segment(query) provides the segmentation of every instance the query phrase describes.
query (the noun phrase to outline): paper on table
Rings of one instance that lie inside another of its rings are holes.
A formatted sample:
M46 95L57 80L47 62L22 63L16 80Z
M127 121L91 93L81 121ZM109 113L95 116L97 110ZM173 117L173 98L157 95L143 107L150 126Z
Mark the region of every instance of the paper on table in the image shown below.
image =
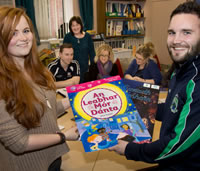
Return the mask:
M55 91L63 96L68 98L68 94L66 90L66 88L62 88L58 89Z
M59 129L61 130L65 128L63 125L58 125Z

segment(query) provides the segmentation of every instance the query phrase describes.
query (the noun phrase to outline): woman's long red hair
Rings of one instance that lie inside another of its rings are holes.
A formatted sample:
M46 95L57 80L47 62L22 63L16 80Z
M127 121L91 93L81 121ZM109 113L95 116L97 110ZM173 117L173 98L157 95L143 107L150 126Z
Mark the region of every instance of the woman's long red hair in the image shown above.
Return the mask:
M8 45L12 37L13 33L22 15L25 17L30 27L30 29L33 34L33 45L31 50L29 54L25 57L25 61L24 66L26 71L32 79L34 83L47 89L55 90L55 87L53 79L50 73L46 68L40 61L38 56L36 42L34 34L34 30L31 22L29 18L22 9L10 7L2 6L0 8L0 62L0 82L1 86L0 95L0 99L5 101L6 109L9 114L14 116L15 119L21 124L28 129L33 128L39 126L41 117L44 113L44 106L42 102L36 97L30 84L26 79L23 72L17 67L12 58L8 53Z

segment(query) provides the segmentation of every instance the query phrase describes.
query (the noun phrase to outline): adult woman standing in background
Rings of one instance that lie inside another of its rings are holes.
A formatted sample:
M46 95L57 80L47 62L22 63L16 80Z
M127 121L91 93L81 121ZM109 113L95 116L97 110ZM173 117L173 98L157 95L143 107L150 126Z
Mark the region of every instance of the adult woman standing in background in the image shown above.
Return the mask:
M73 45L74 53L74 60L76 60L79 62L80 68L80 83L83 83L84 81L84 74L88 71L89 63L90 61L90 65L94 63L95 51L93 41L89 33L83 31L83 24L80 17L78 16L74 16L70 19L69 24L69 28L70 32L65 35L63 43L70 43Z
M76 140L78 137L77 128L74 127L61 134L57 124L57 116L65 111L69 106L69 101L66 99L57 102L56 97L54 81L51 74L45 66L41 63L37 54L37 47L32 24L30 20L22 9L2 6L1 5L0 10L0 80L1 84L0 99L0 144L0 170L13 171L59 171L61 164L61 156L70 150L65 142L67 140Z

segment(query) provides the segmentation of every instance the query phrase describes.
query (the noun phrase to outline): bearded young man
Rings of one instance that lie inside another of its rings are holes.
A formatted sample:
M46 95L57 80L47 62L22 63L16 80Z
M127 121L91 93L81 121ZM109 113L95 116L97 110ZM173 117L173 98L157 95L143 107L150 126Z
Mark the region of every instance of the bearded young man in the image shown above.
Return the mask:
M116 146L109 148L110 151L114 151L121 155L125 155L127 159L132 160L159 164L159 170L176 170L180 171L185 170L200 170L200 86L200 30L200 6L194 2L186 2L180 5L171 13L170 22L168 30L167 47L168 47L169 53L176 66L171 78L168 95L165 104L159 105L156 119L162 121L162 125L160 135L160 139L154 142L147 144L137 144L132 142L130 143L120 140Z

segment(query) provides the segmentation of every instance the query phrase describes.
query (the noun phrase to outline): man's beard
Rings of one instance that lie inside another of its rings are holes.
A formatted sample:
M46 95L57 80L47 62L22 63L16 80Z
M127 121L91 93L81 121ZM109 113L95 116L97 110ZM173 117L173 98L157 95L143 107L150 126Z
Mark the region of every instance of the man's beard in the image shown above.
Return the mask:
M175 56L173 56L172 49L171 51L168 45L167 48L172 60L176 63L178 64L182 64L188 60L199 54L200 54L200 40L194 45L192 45L191 50L192 51L189 51L184 55L185 56L181 58L183 59L178 60L177 61Z

